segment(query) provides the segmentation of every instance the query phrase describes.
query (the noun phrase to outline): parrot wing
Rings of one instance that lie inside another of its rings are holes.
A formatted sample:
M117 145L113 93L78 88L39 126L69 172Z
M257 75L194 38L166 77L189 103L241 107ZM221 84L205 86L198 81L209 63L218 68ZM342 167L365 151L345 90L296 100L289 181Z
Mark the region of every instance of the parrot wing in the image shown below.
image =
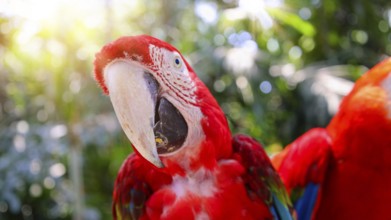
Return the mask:
M146 202L153 193L158 187L171 181L171 177L166 175L165 173L160 172L156 169L148 162L143 158L136 154L131 154L124 162L117 176L114 187L113 196L113 201L112 210L114 219L141 219L145 213Z
M289 145L279 154L272 158L272 163L280 175L292 200L299 219L311 219L318 197L319 188L325 177L331 154L331 139L326 129L320 128L315 128L310 130Z
M290 206L291 204L287 193L284 186L279 177L278 174L273 167L268 156L260 144L254 139L245 135L240 134L233 137L233 147L235 158L245 167L246 171L242 177L245 183L248 195L251 199L264 201L268 206L275 219L292 219L290 211Z

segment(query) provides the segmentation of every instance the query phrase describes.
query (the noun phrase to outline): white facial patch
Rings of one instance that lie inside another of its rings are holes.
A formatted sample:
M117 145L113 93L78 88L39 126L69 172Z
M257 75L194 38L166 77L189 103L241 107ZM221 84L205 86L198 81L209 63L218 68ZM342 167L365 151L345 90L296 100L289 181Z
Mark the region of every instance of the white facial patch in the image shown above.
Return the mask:
M388 116L391 120L391 71L386 78L385 78L381 84L381 85L384 90L386 90L387 94L387 104Z
M149 48L150 55L154 65L149 68L157 71L157 76L154 77L161 79L162 83L166 88L162 88L168 91L172 91L176 93L179 97L188 102L192 103L196 102L195 92L197 88L196 88L195 84L189 75L189 72L182 57L176 52L170 51L156 46L151 44Z
M161 95L164 97L175 106L185 119L188 126L188 136L180 149L174 152L162 155L159 156L164 157L172 157L179 156L175 159L183 168L188 169L190 166L190 160L184 160L180 158L190 158L196 154L200 143L205 139L205 136L201 124L203 114L200 109L196 104L197 100L196 94L197 88L189 73L185 62L178 52L165 49L152 44L148 46L153 65L148 67L161 87ZM177 183L181 183L179 179Z
M166 98L183 116L188 126L188 134L185 141L180 149L171 153L158 155L163 158L166 157L175 160L179 165L185 169L190 169L190 164L191 160L181 159L184 158L190 158L198 154L200 144L205 138L201 121L204 116L197 104L197 98L196 94L197 89L196 85L191 76L185 62L179 52L173 51L150 44L149 49L150 57L152 61L151 65L146 67L158 82L160 86L159 96ZM179 178L176 184L180 184L181 182Z

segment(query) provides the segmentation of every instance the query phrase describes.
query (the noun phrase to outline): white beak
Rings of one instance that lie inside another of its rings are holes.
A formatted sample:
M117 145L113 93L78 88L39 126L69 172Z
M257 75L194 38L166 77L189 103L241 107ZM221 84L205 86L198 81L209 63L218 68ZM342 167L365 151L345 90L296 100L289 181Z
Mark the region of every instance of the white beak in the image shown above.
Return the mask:
M130 61L119 60L121 61L116 61L107 66L104 70L105 81L109 91L109 95L118 119L126 135L136 149L141 155L143 157L158 168L162 168L163 165L158 155L156 145L154 133L153 129L154 123L156 100L152 97L156 94L151 94L150 87L145 79L145 70Z

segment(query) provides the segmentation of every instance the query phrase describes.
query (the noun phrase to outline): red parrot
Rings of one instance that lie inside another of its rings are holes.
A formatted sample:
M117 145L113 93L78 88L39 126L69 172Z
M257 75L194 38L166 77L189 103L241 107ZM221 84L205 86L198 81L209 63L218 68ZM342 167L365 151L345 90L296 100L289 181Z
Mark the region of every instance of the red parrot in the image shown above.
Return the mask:
M103 90L110 98L119 121L125 133L131 142L135 152L127 158L120 169L115 183L113 195L113 219L260 219L291 219L288 196L283 185L261 145L246 135L237 135L232 137L225 115L212 95L177 49L165 42L150 36L142 36L123 37L103 47L96 57L94 64L95 78Z
M391 58L388 58L374 67L362 76L355 84L353 89L343 100L337 113L326 128L316 128L309 131L290 144L279 154L271 160L279 173L295 205L299 220L306 219L314 219L318 220L325 219L391 219L390 209L391 205Z

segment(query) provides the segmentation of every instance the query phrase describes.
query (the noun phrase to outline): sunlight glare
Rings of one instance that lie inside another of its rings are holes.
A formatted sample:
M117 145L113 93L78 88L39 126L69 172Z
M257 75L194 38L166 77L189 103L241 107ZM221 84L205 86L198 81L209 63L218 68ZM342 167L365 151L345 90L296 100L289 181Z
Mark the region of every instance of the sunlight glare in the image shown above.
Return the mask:
M251 16L258 19L264 29L270 29L273 25L273 20L272 18L267 11L267 8L272 8L279 7L283 4L282 0L239 0L238 7L239 5L239 9L241 9Z

